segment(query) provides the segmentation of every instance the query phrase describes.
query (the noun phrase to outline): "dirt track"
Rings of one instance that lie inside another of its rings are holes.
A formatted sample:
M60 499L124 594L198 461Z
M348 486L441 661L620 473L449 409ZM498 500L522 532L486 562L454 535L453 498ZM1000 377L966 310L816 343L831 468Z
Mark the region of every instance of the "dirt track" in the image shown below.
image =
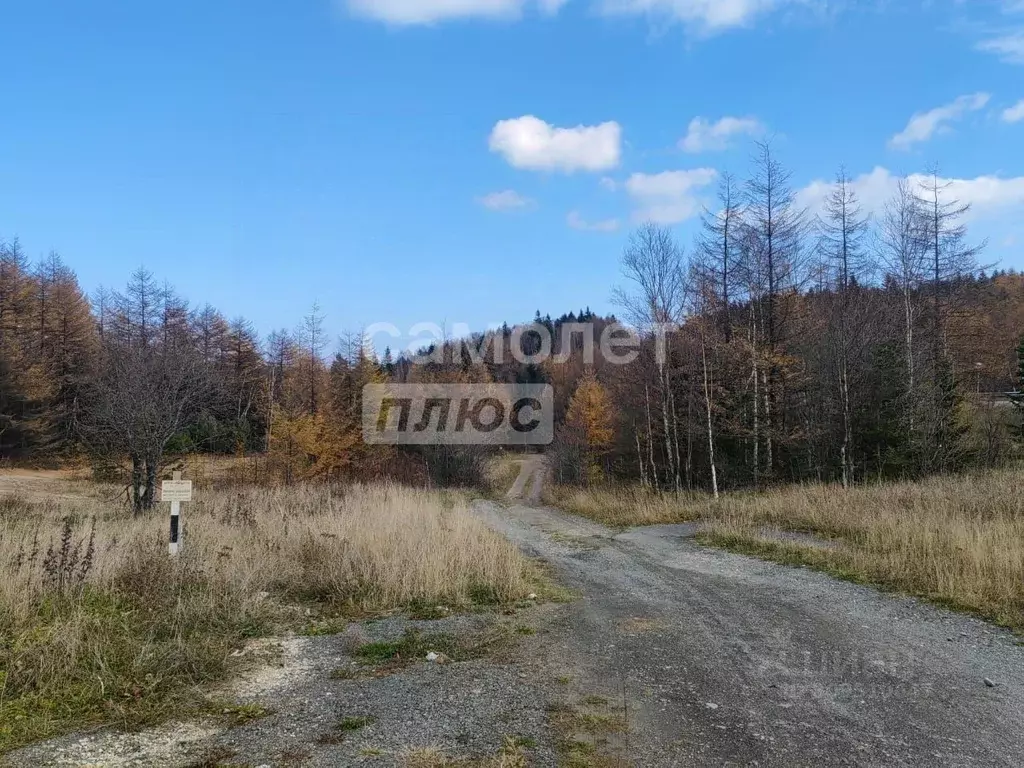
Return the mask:
M539 503L542 493L545 476L547 472L547 465L543 456L528 456L518 462L520 466L520 471L514 483L508 492L506 498L510 500L521 500L526 499L533 503Z
M621 532L555 511L516 503L509 506L480 501L475 508L491 526L555 567L561 579L583 597L569 608L563 653L579 660L590 686L613 693L625 687L630 704L630 751L636 765L879 766L1024 766L1024 650L1015 636L985 623L903 597L885 595L808 570L785 567L701 547L691 540L692 526L658 526Z
M559 735L551 726L552 707L598 700L626 713L628 733L611 735L600 749L619 766L1024 766L1024 649L1013 635L976 620L818 574L707 549L692 542L693 526L656 526L621 532L521 500L540 496L545 470L542 458L528 458L507 502L475 501L474 511L527 552L549 562L562 582L580 595L573 603L524 610L509 621L526 623L537 629L509 659L438 666L420 662L399 675L361 680L337 679L331 671L350 663L346 636L283 639L284 664L259 671L258 686L236 680L224 697L269 708L271 715L232 730L216 722L177 723L132 736L109 731L88 736L72 735L7 756L6 766L191 766L221 754L221 762L281 766L290 754L305 766L403 765L407 747L433 745L453 756L493 755L507 733L531 738L531 765L558 765ZM395 636L410 624L397 618L365 627L350 625L347 635ZM375 723L336 742L330 739L340 717L370 715Z

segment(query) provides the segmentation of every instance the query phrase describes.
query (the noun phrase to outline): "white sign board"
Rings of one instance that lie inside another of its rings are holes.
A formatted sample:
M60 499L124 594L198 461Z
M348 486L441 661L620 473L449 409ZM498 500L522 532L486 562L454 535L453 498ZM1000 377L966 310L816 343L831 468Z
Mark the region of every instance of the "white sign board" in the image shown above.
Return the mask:
M190 502L192 499L192 480L163 480L161 487L161 500L165 502Z

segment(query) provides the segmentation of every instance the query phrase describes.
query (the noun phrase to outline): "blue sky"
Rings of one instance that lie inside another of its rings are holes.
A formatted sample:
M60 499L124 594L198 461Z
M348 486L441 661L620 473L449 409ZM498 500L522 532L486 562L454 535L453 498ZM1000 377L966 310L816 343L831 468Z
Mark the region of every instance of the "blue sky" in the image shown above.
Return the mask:
M628 0L183 0L175 3L37 0L4 4L5 71L0 80L0 237L18 237L33 258L55 248L76 269L85 288L123 285L130 270L143 263L196 304L210 302L230 316L245 314L262 330L295 326L315 298L323 305L331 333L384 321L405 329L419 321L476 326L582 307L610 311L620 252L631 225L650 216L674 228L689 243L697 214L724 170L744 176L754 137L770 137L811 209L841 162L856 177L866 206L880 206L897 174L920 172L935 162L974 208L972 233L991 242L987 260L1024 269L1024 1Z

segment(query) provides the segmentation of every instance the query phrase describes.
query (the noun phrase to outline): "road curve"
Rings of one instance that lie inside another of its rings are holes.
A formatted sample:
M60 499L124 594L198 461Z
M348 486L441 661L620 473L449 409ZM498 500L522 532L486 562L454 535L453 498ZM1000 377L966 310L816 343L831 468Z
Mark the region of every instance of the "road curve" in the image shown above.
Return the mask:
M1015 636L983 622L902 597L887 595L804 569L791 568L705 548L690 540L688 526L659 526L620 532L549 509L481 501L473 508L490 526L554 567L563 582L582 596L570 606L563 633L566 649L592 687L615 694L625 689L630 709L629 756L632 764L649 766L1024 766L1024 651Z
M547 459L542 455L529 455L517 461L520 465L520 471L514 483L508 492L506 498L510 500L521 500L526 499L534 503L540 502L545 478L548 471Z

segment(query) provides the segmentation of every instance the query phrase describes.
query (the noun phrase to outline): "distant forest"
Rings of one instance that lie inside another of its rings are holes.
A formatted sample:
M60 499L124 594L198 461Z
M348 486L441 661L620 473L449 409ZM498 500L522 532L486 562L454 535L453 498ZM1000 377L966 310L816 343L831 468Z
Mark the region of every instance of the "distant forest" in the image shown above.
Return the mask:
M763 145L746 181L723 176L717 204L705 213L697 242L684 249L670 230L648 223L632 234L622 256L623 285L614 292L621 317L642 334L642 354L627 366L584 360L582 347L561 347L567 323L593 322L597 334L616 317L597 317L587 309L558 316L535 314L568 360L528 365L489 356L497 332L507 344L515 327L449 342L444 362L413 366L407 358L369 349L359 332L330 340L316 306L294 330L280 330L261 340L246 319L228 319L211 306L193 307L144 268L132 273L123 291L84 295L72 270L55 254L31 264L16 239L0 246L0 459L45 463L89 459L99 473L129 473L137 510L152 506L155 481L169 457L197 451L264 457L262 477L269 481L392 476L414 482L469 483L479 471L480 452L453 448L406 449L365 445L361 439L361 391L368 382L548 382L555 386L557 437L549 451L561 482L592 483L614 478L665 490L728 490L807 480L851 484L1004 464L1021 454L1024 361L1024 275L985 266L983 244L972 239L963 222L968 211L934 175L932 184L903 181L881 214L866 216L845 173L840 172L820 216L799 209L786 171ZM653 330L659 322L678 325L659 360Z

